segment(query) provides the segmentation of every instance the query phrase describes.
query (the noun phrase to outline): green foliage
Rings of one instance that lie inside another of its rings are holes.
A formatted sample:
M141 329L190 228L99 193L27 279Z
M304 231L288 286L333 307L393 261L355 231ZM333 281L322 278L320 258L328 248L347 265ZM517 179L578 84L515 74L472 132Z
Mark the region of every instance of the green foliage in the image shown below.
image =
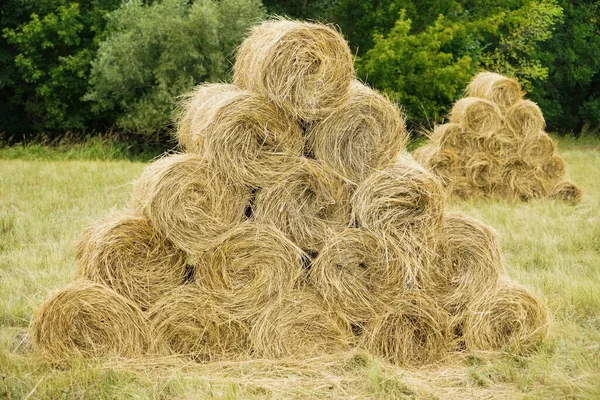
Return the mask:
M96 58L93 62L90 83L91 88L85 99L92 101L94 112L116 112L116 123L122 130L150 136L164 130L170 121L175 97L188 91L198 82L226 80L231 65L233 52L251 26L263 17L263 9L259 0L197 0L191 3L186 0L166 0L147 6L140 0L126 1L120 8L110 15L110 36L101 44Z

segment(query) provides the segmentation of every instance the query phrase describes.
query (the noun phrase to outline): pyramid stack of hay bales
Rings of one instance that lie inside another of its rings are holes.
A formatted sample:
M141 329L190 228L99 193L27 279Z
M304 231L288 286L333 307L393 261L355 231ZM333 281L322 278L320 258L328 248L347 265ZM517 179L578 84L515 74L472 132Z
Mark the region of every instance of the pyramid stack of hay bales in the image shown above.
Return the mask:
M468 96L457 101L451 110L448 123L436 126L430 138L431 142L416 150L415 158L441 179L448 192L460 198L474 198L492 196L515 198L522 200L547 197L575 202L581 201L582 191L577 185L565 179L566 168L563 160L556 152L556 145L544 130L545 124L541 109L533 102L523 98L524 94L517 81L491 72L484 72L477 75L467 87Z
M181 104L177 136L184 153L167 155L149 165L135 184L131 200L126 210L114 212L84 232L77 248L77 281L54 293L35 316L32 326L35 348L54 361L74 355L99 356L179 356L202 362L224 359L306 357L361 347L397 364L415 365L443 360L460 340L468 350L498 348L506 344L529 348L548 333L547 308L524 289L505 283L494 230L467 215L447 213L443 189L438 179L410 157L405 148L407 139L402 112L392 101L355 80L350 50L340 34L329 26L277 19L256 27L239 50L233 84L201 84Z

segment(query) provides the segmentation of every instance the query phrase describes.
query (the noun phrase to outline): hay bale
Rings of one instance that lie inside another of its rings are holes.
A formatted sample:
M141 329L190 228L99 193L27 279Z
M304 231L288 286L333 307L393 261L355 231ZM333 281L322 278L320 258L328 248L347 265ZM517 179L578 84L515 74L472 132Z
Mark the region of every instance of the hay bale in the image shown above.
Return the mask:
M568 201L574 203L578 203L582 200L583 194L583 190L579 186L572 182L568 180L564 180L555 185L550 191L549 196L550 198Z
M463 326L463 339L468 350L497 350L507 346L514 347L521 350L527 350L533 347L540 341L545 339L549 332L549 316L547 308L542 301L524 288L505 278L500 281L497 290L473 303L465 314Z
M516 138L520 139L537 133L544 130L545 126L545 121L541 110L537 104L529 100L520 100L507 109L504 117L506 126Z
M303 251L293 243L280 231L274 227L248 221L231 230L214 246L198 256L195 283L212 295L234 315L247 319L253 318L271 301L276 299L281 300L287 292L294 288L303 276L302 260L305 255Z
M421 292L416 291L407 293L393 305L393 311L389 311L380 315L374 319L365 327L360 346L378 355L395 364L407 366L422 365L439 361L447 355L450 345L449 327L450 323L450 316L433 298Z
M254 353L260 357L269 358L278 358L290 356L304 358L345 351L349 350L354 338L350 326L328 311L321 297L312 291L306 289L289 291L281 301L273 301L261 312L251 330L250 337Z
M99 222L85 231L77 245L77 276L107 286L136 303L142 310L146 310L162 296L184 283L186 271L186 258L184 253L177 249L159 233L152 228L145 218L122 212L116 212L110 214Z
M249 344L248 340L249 326L223 307L218 300L195 285L185 285L174 291L155 304L148 314L148 318L152 335L151 353L158 355L179 355L191 358L197 361L210 361L237 358L249 354Z
M351 324L362 324L388 308L390 304L408 288L414 286L417 278L418 261L411 259L409 255L400 251L396 243L358 228L350 228L331 238L313 262L310 272L309 282L322 296L330 309L334 310Z
M323 120L312 125L307 132L307 143L310 151L315 157L357 184L373 172L391 164L401 151L405 151L408 136L406 132L404 118L398 107L385 97L355 80L351 86L349 100Z
M435 152L431 156L423 165L437 176L445 186L452 183L453 176L457 175L461 162L460 158L452 148L437 148Z
M298 168L286 174L282 174L278 183L262 189L257 193L254 205L254 217L259 222L272 224L281 230L295 243L306 251L313 252L318 252L328 238L332 236L334 232L343 230L350 225L350 192L347 182L324 164L311 160L304 160Z
M342 35L330 26L311 23L278 19L264 22L253 28L250 34L238 49L233 74L234 83L241 88L251 90L269 99L293 117L305 121L314 121L324 118L348 98L349 87L354 75L352 55L348 46Z
M279 174L293 166L296 157L302 155L304 144L302 129L298 123L285 115L266 99L252 92L240 89L233 85L219 84L199 85L187 98L181 107L185 111L179 122L179 141L186 151L200 154L213 169L237 184L259 187L277 181Z
M457 123L445 123L447 124L436 125L431 135L431 141L438 144L442 148L452 148L457 150L465 146L470 138L461 125Z
M482 98L490 101L496 104L501 110L505 110L521 99L524 94L517 80L513 78L509 78L492 72L481 72L474 77L468 85L466 90L469 96Z
M358 186L351 200L355 223L360 227L370 231L388 235L401 239L405 238L409 233L413 233L424 238L430 233L435 232L440 228L445 205L443 189L438 179L415 161L410 156L406 155L397 159L395 164L371 175Z
M529 163L517 156L506 161L501 171L502 181L505 187L504 196L511 197L525 201L546 196L548 188L546 186L548 180L544 177L539 175L536 168Z
M34 347L37 353L52 361L60 361L75 356L104 357L134 357L142 355L148 348L148 326L143 314L136 304L105 286L87 281L75 281L53 293L34 315L31 329Z
M538 131L525 137L520 144L519 151L521 158L536 167L539 167L545 164L553 155L556 149L556 143L543 131Z
M502 269L497 233L490 227L475 219L461 212L451 212L446 215L439 240L442 245L441 258L437 272L438 276L436 280L436 296L444 307L451 312L456 313L465 308L468 303L495 289Z
M553 154L541 167L541 169L548 179L552 181L564 178L566 171L566 164L562 157L557 154Z
M414 150L412 154L413 158L422 165L427 167L428 162L438 150L438 147L435 142L430 142L423 145Z
M239 224L245 219L245 209L250 200L251 191L247 188L230 183L212 170L210 166L198 156L191 154L178 154L165 157L149 165L135 184L133 196L133 206L145 216L154 228L160 232L179 248L192 255L212 245L218 237Z
M502 127L502 119L499 111L493 102L479 98L473 97L467 97L459 100L454 104L449 117L451 123L460 124L463 129L469 132L470 136L483 138L492 136Z
M494 192L496 185L500 182L501 167L500 160L490 153L481 151L473 153L470 158L466 161L464 170L468 179L473 183L473 186L478 188L481 196L485 196Z

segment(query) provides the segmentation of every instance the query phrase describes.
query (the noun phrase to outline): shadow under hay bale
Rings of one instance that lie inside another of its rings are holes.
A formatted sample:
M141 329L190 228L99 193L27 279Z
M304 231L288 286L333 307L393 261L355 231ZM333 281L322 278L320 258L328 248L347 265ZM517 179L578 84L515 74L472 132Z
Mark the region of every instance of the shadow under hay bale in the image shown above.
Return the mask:
M133 206L147 218L153 227L167 237L172 243L189 254L193 254L212 245L218 237L239 224L245 219L245 211L251 196L251 190L228 182L218 175L199 157L191 154L179 154L165 157L149 165L135 184L133 198Z
M281 175L278 183L260 190L257 194L255 203L254 214L256 221L273 224L289 237L293 242L306 251L316 252L321 249L325 241L336 232L347 228L350 224L351 213L350 204L350 189L348 183L327 166L312 160L303 160L295 170Z
M450 315L436 303L434 299L420 292L408 292L393 305L394 310L383 313L367 324L361 339L360 346L378 355L395 364L407 366L421 365L438 361L447 356L451 344L450 327Z
M507 127L515 137L521 139L530 135L533 135L545 129L545 121L541 110L537 104L529 100L520 100L508 108L505 114L505 123Z
M385 97L357 81L351 84L350 99L323 120L312 125L307 132L308 147L316 159L323 162L353 182L358 184L371 173L392 163L399 153L405 151L408 136L405 129L404 117L398 107Z
M62 361L74 356L97 357L134 357L142 355L148 348L148 327L142 311L131 301L105 286L87 281L75 281L54 293L50 297L34 315L31 329L35 352L52 361Z
M314 261L311 269L309 281L311 286L315 287L324 299L328 307L352 324L362 324L386 310L392 302L408 288L414 286L417 274L418 260L412 258L398 248L397 244L358 228L350 228L330 239Z
M304 252L275 227L247 221L228 232L215 246L198 255L198 262L196 270L196 284L214 297L231 313L243 319L254 318L272 300L281 299L300 282L304 275L303 264Z
M200 154L213 170L238 184L259 187L277 180L280 173L294 166L293 160L302 154L304 146L303 132L299 124L278 109L266 99L254 93L226 84L208 84L198 86L184 101L180 107L182 111L178 126L178 138L181 145L187 152Z
M522 351L527 351L540 341L547 337L549 329L549 317L548 312L544 304L527 290L504 277L500 282L497 290L483 297L478 301L473 303L464 315L463 334L465 345L468 350L494 350L509 346L517 348Z
M272 101L294 118L309 122L321 119L328 115L348 98L349 87L354 75L352 55L347 43L339 32L326 25L278 19L264 22L252 29L249 35L238 49L233 72L234 83L241 88L251 90L262 95Z
M160 355L179 355L199 361L209 361L238 358L249 354L250 349L248 340L249 326L223 307L218 300L209 293L194 285L187 285L179 288L163 298L148 313L148 317L152 339L150 350L151 354Z
M177 249L160 234L152 228L144 218L121 212L110 214L96 224L85 231L77 246L77 276L107 286L136 303L142 310L146 310L162 296L184 283L186 273L185 254Z
M490 101L497 105L501 110L505 110L522 98L524 94L518 82L514 79L490 72L483 72L476 75L476 77L471 81L467 87L467 92L469 96L482 98Z
M450 123L460 124L463 129L470 132L472 136L484 138L493 136L502 125L501 116L494 103L480 98L470 97L459 99L454 105L449 116Z
M344 322L327 309L323 299L312 290L305 289L289 291L281 301L273 301L260 313L251 330L250 339L254 353L260 357L275 358L292 356L304 358L345 351L349 350L354 341L354 337L349 324Z

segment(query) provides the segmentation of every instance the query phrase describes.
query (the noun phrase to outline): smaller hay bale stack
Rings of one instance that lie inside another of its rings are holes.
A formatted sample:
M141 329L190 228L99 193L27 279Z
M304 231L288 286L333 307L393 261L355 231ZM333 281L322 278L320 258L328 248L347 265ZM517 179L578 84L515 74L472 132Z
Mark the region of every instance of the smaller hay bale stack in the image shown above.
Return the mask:
M135 357L143 355L147 349L149 339L147 322L142 311L135 303L103 285L83 280L77 280L55 292L49 298L34 315L31 329L34 345L34 350L45 358L54 361L62 361L74 356L93 357Z
M199 156L192 154L175 154L163 158L149 165L139 179L135 183L132 202L135 209L147 218L151 225L169 239L174 245L192 255L211 246L220 236L236 226L246 219L245 210L250 201L251 189L231 183L218 174Z
M343 105L334 111L324 119L309 126L307 133L307 140L308 152L357 185L373 172L392 163L400 152L405 151L408 138L405 127L405 122L403 114L397 106L384 96L357 81L353 81L350 90L350 97Z
M562 184L565 173L564 161L556 152L556 145L544 130L545 122L540 108L532 101L523 99L523 93L517 81L494 73L484 72L475 76L467 88L468 97L458 100L453 107L449 117L450 123L436 126L430 137L431 141L423 150L416 150L415 155L424 166L440 177L447 192L457 197L465 199L495 196L519 199L525 201L536 198L559 198L574 202L581 200L581 189L573 184Z
M186 258L184 253L176 248L165 238L150 226L145 218L123 212L115 212L110 214L84 232L77 246L77 276L109 287L137 304L142 310L146 310L164 295L184 283L186 272Z
M306 122L310 122L322 119L347 100L354 73L352 55L348 45L340 33L327 25L279 19L264 22L253 29L237 51L236 60L233 70L233 83L241 88L253 91L272 101L279 107L294 118Z

